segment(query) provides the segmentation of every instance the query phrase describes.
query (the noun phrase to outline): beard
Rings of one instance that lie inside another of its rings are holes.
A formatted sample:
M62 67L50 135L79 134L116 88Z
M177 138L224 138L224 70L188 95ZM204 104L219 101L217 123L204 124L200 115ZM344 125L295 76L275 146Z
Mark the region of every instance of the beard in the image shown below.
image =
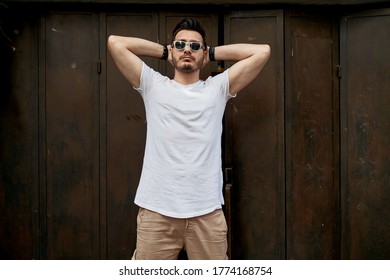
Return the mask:
M176 69L181 72L186 73L191 73L200 70L204 61L200 60L197 61L194 57L190 56L183 56L185 55L181 56L178 59L173 57L172 59L172 63L175 69ZM181 60L183 57L187 57L192 60L191 61L187 61Z

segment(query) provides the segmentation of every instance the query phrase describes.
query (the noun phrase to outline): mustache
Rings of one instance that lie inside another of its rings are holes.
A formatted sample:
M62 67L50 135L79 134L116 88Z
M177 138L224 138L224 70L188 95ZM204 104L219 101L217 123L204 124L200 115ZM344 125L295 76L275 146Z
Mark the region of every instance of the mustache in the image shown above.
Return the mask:
M194 56L193 56L189 54L184 54L179 57L181 59L185 58L189 58L193 60L195 60Z

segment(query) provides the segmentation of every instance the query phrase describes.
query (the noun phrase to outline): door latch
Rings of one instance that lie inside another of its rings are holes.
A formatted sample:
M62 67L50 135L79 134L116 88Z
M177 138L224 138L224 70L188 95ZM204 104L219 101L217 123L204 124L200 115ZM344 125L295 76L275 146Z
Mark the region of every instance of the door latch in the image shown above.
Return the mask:
M224 173L225 177L225 183L232 183L232 179L233 179L232 175L233 171L231 167L227 167L229 168L225 168L225 173L224 171L225 175Z

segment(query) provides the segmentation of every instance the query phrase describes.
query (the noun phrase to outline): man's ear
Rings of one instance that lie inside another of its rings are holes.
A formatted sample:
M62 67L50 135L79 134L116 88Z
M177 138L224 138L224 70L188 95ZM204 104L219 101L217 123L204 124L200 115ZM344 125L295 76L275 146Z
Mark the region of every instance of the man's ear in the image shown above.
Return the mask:
M204 51L203 63L202 68L206 65L208 64L209 60L209 54L207 49L205 50Z
M168 56L167 60L172 64L172 55L173 49L171 45L169 45L167 46L168 50Z

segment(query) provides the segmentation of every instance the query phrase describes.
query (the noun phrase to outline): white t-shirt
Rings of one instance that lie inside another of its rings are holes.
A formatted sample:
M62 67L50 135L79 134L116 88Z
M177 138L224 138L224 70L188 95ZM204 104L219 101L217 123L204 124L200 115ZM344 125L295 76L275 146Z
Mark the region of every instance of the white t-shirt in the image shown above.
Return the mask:
M177 218L189 218L206 214L220 208L224 201L222 192L223 184L222 172L221 151L222 119L227 101L232 97L229 92L228 70L214 77L210 77L205 81L200 80L194 84L183 85L160 74L144 64L141 76L140 88L138 90L144 100L147 123L147 136L142 173L134 202L139 206L159 213L166 216Z

